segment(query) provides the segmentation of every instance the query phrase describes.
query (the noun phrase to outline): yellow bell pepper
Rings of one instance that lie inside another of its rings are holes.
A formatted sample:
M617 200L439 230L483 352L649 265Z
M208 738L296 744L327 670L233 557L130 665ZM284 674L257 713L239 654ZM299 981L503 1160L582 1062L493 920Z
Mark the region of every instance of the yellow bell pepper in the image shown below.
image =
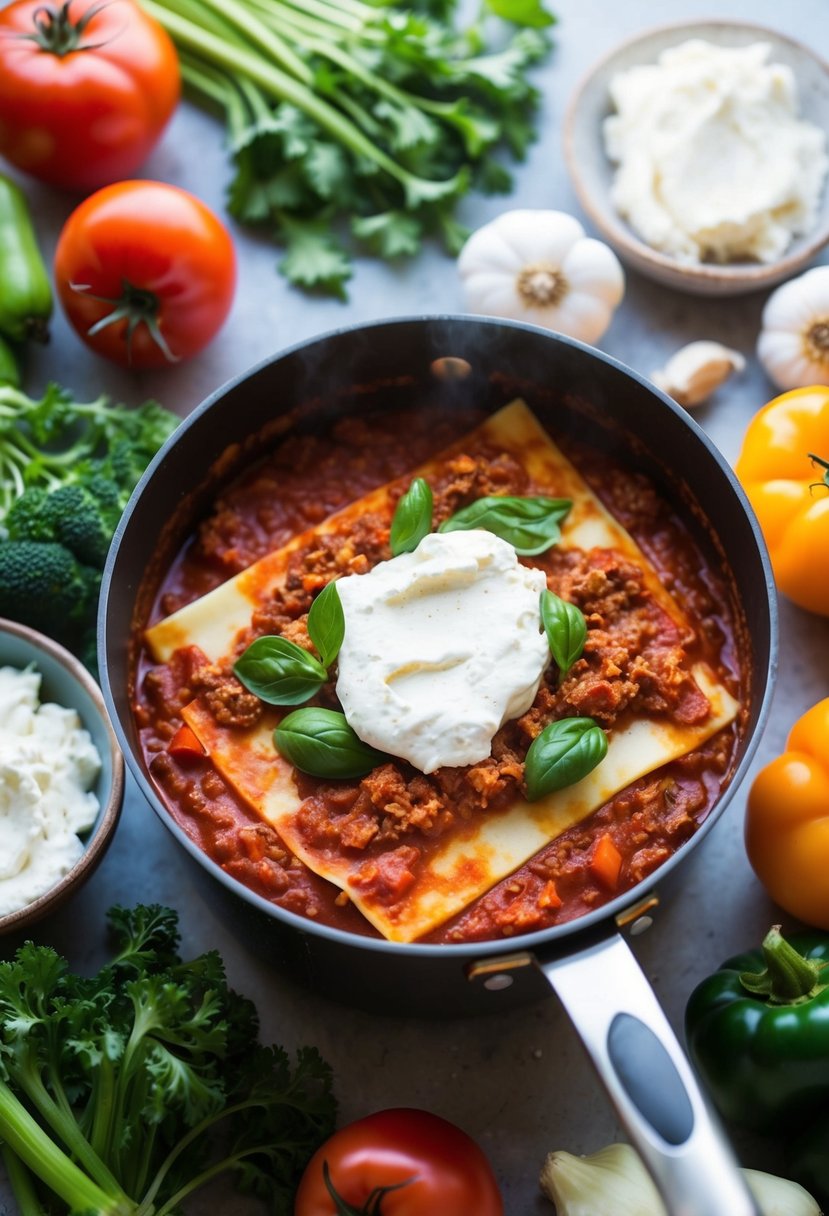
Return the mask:
M829 931L829 698L825 698L806 712L795 724L789 736L785 753L774 759L757 774L749 792L745 824L746 849L753 869L773 900L787 912L810 925Z
M756 414L746 432L735 470L757 515L769 550L776 583L780 591L806 610L829 616L829 386L815 386L793 390L774 399Z

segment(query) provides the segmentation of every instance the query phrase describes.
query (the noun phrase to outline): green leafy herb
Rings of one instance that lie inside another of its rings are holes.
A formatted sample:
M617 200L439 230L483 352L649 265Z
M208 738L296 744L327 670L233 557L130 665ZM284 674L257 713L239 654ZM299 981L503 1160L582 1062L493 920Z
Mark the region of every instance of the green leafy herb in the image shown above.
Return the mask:
M313 696L327 680L327 669L306 650L284 638L277 636L264 636L257 639L247 648L233 666L234 674L247 689L266 703L274 705L290 705L299 704Z
M539 94L529 80L529 68L546 54L550 43L545 28L553 21L542 0L486 0L473 24L461 29L456 20L457 0L392 2L385 0L140 0L142 7L168 30L178 48L182 74L189 91L207 106L225 113L235 173L228 206L236 219L264 227L287 250L279 269L294 284L344 297L352 253L341 240L350 234L362 248L388 259L414 255L424 237L436 236L450 252L456 252L464 232L453 216L461 197L473 187L507 190L512 182L498 160L504 150L521 158L532 135ZM509 25L500 29L492 14Z
M534 801L550 793L574 784L591 772L606 755L608 743L605 733L592 718L567 718L549 724L531 744L525 759L525 779L528 801Z
M442 523L438 530L443 533L459 530L483 529L491 532L511 544L519 555L532 556L544 552L560 540L560 526L571 508L571 500L539 497L488 496L473 502Z
M583 613L577 606L561 598L549 590L541 592L540 603L541 616L552 655L559 668L559 681L563 679L572 666L582 654L587 635L587 627Z
M530 27L542 28L553 24L554 20L553 16L543 8L542 0L485 0L486 8L501 18Z
M288 714L274 732L274 743L279 752L291 763L303 772L319 777L346 778L362 776L386 760L386 756L365 744L347 722L343 713L321 708L309 707Z
M415 478L397 503L390 530L390 547L394 556L407 552L412 552L420 542L432 529L433 493L428 484L423 478Z
M174 1216L191 1193L221 1172L232 1172L240 1188L262 1197L272 1213L289 1213L298 1181L311 1155L333 1130L336 1112L330 1069L314 1048L300 1047L293 1067L283 1048L260 1046L255 1008L229 988L220 956L214 951L185 962L178 955L177 913L157 905L113 909L108 916L115 946L111 959L94 977L72 975L66 961L50 948L26 942L9 961L0 962L0 1139L8 1176L22 1214L95 1212L99 1216Z
M331 666L338 654L344 637L345 621L336 581L330 581L314 600L308 615L307 626L310 637L321 657L322 664L327 668Z

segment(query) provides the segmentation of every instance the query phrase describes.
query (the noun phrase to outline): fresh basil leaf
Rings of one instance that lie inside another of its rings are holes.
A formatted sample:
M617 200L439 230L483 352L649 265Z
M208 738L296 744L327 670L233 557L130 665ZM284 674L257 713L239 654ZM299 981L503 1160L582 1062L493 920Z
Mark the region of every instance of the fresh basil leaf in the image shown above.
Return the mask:
M483 529L491 532L512 545L520 556L532 556L543 552L560 540L560 525L572 507L571 500L540 497L487 496L473 502L442 523L437 531L446 532L460 530Z
M399 500L393 516L390 532L390 545L393 556L413 551L424 537L432 530L433 494L427 482L422 478L415 478Z
M299 646L279 636L264 636L255 640L233 665L234 674L247 689L262 700L272 705L293 705L308 700L327 680L326 669L316 658Z
M563 599L549 590L541 592L540 603L541 620L544 626L552 655L559 669L559 682L563 679L572 666L582 654L587 635L587 625L583 614L577 606Z
M303 772L319 777L346 778L363 776L388 759L385 755L364 743L347 722L342 713L322 708L307 707L288 714L274 731L274 744L282 756Z
M322 664L328 669L338 655L344 637L345 621L336 581L331 581L323 589L312 603L307 620L307 628L310 637L321 657Z
M592 718L567 718L549 724L531 744L525 759L525 779L528 801L534 801L554 791L573 785L593 770L606 755L608 745L605 733Z

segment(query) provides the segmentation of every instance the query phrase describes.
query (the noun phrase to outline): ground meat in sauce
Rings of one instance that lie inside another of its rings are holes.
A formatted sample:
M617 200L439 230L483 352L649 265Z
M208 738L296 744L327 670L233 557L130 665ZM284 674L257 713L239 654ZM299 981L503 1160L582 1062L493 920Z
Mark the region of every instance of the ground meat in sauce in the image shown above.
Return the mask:
M567 716L591 716L607 728L627 713L645 712L692 724L707 717L708 703L687 673L690 658L703 653L714 663L730 655L730 634L721 613L726 598L689 539L647 480L614 468L593 452L581 453L585 476L599 472L595 488L647 550L652 560L705 620L697 635L684 636L644 586L640 569L617 553L553 550L537 559L551 589L582 608L589 628L584 654L562 681L553 663L529 712L497 733L489 759L465 769L444 768L426 777L401 761L384 764L358 782L323 782L297 775L304 801L298 816L304 836L317 848L343 849L360 858L356 884L391 903L404 893L430 844L482 812L494 813L521 793L525 750L548 722ZM691 835L712 802L713 776L726 779L735 733L726 731L692 754L624 791L584 823L567 832L431 938L454 942L510 935L573 918L642 880ZM205 759L206 772L183 771L163 749L180 721L181 708L197 694L221 725L243 728L256 724L262 706L231 673L188 647L166 665L145 669L136 712L153 776L200 843L228 872L284 907L359 932L373 932L336 889L318 879L288 852L271 826L255 821ZM327 451L317 436L292 439L269 467L245 479L240 489L225 496L157 599L157 617L222 581L209 571L219 566L225 578L412 463L390 468L391 437L384 459L374 431L349 418ZM285 586L254 613L250 627L237 641L236 656L256 637L276 633L312 651L306 616L316 593L337 575L363 572L389 557L388 521L366 513L345 537L331 531L294 553ZM479 451L454 457L434 484L434 525L483 495L534 493L526 471L509 453ZM618 891L607 891L591 878L590 853L602 832L608 832L624 858ZM328 477L323 505L301 490L306 475L317 486L321 470ZM337 709L333 673L317 701ZM338 475L335 451L345 436L347 447Z

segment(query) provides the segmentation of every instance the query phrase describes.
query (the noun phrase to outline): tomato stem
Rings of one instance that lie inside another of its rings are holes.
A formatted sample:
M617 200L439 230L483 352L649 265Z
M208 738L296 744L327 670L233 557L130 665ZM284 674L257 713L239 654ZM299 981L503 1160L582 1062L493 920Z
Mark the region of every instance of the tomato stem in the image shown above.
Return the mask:
M415 1176L392 1185L374 1187L361 1208L357 1208L347 1202L340 1196L331 1180L328 1162L324 1160L322 1168L323 1178L327 1190L335 1206L336 1216L383 1216L381 1205L386 1194L409 1185L415 1180Z
M66 0L58 9L45 4L35 9L32 16L35 33L18 35L21 39L34 41L43 50L61 57L74 52L97 49L105 43L82 43L83 36L90 21L107 6L110 0L104 0L100 3L93 5L75 22L70 15L71 0Z
M127 281L122 280L122 296L114 298L92 294L88 284L70 283L71 290L112 306L112 311L104 315L87 330L87 336L94 336L105 328L122 320L126 320L126 333L125 337L128 359L131 363L131 351L133 335L139 326L145 325L152 339L169 362L176 362L180 359L171 350L160 329L158 321L159 303L158 297L149 290L135 287Z

